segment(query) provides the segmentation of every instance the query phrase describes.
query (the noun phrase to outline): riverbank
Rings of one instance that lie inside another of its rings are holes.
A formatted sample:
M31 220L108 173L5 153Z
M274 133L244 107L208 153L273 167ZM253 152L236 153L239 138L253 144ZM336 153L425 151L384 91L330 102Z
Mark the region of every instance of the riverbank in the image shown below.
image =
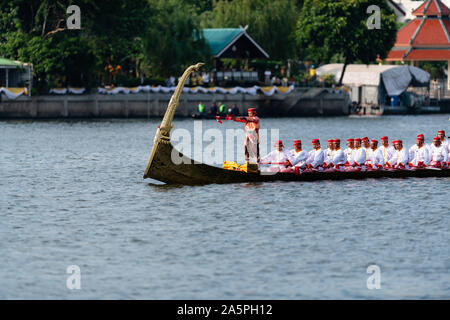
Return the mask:
M58 95L32 96L34 97L21 96L14 100L3 97L0 101L0 119L51 119L84 118L159 118L163 116L171 97L172 93L149 93L139 93L108 95L104 94ZM180 100L180 104L176 112L176 117L188 117L197 112L197 106L201 102L208 108L213 103L224 103L228 109L235 103L243 115L251 107L257 107L259 115L264 117L319 116L345 116L351 113L349 95L342 93L334 93L324 88L313 88L309 89L301 88L288 94L278 93L269 96L262 94L253 95L242 93L231 94L221 93L183 93ZM450 113L450 98L434 102L432 113ZM394 114L406 114L408 110L398 109L389 111ZM419 113L431 113L426 107L422 107Z
M14 100L3 99L0 103L0 118L7 119L15 118L24 119L69 118L141 118L162 117L173 93L141 93L108 95L96 93L98 94L74 95L59 96L53 95L30 97L22 96ZM346 115L350 113L348 95L341 93L331 93L326 89L314 88L307 91L297 90L288 94L276 93L270 96L259 94L253 95L242 93L233 94L217 93L183 93L176 113L176 117L189 117L197 111L197 105L201 102L208 108L213 103L223 103L229 108L236 103L241 113L245 113L249 107L256 107L260 115L277 117L290 116L327 116Z

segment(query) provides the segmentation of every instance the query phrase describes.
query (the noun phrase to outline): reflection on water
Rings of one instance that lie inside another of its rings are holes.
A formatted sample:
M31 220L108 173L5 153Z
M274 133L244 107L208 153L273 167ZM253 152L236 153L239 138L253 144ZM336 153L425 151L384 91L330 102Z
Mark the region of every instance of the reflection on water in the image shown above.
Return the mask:
M151 298L222 299L357 298L448 298L450 294L448 245L449 241L448 178L406 179L377 179L336 181L251 183L197 186L167 186L142 177L152 145L157 120L109 120L105 121L0 121L0 262L0 298ZM294 139L302 139L307 150L312 138L349 137L359 136L403 138L407 146L413 144L417 133L423 133L428 140L440 129L449 129L448 115L433 116L406 116L360 119L352 118L262 119L262 126L280 129L280 138L289 146ZM82 290L66 289L67 267L75 264L81 268ZM381 290L368 290L366 269L373 263L381 268ZM233 128L240 124L226 122L204 121L203 128ZM193 121L187 119L174 121L177 128L193 129Z

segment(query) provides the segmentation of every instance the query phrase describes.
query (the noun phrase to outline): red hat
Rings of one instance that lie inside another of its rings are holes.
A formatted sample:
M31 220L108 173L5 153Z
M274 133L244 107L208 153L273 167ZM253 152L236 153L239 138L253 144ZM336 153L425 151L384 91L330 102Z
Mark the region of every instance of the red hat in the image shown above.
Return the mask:
M297 145L302 144L301 140L294 140L293 144L295 145L293 146Z
M313 139L312 142L314 145L316 143L320 143L320 140L318 139Z
M417 139L424 140L424 135L423 134L419 134L418 136L417 134Z
M441 133L445 135L445 130L439 130L438 133L439 135Z
M397 144L402 143L402 140L395 140L394 139L393 144L399 143Z
M248 112L256 112L256 108L250 108L249 107Z
M433 138L433 141L441 141L439 137L437 136Z
M355 138L354 141L358 141L361 142L361 139L359 138Z
M388 136L383 136L379 139L384 140L388 140Z
M368 141L369 140L368 137L364 137L360 140L364 141L367 140Z
M340 143L340 139L335 139L331 141L334 143Z
M329 139L328 142L329 143L333 142L333 140L331 139Z
M348 141L346 142L353 142L355 140L351 138L350 138L346 140Z
M378 141L374 139L372 139L371 142L374 143L378 143Z
M283 146L283 142L280 140L279 140L275 142L274 146L279 146L279 145Z

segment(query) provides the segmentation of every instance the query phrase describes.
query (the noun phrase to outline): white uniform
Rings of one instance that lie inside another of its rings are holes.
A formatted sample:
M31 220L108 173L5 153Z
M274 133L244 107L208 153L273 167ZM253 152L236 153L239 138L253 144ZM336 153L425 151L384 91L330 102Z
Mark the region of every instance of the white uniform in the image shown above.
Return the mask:
M366 161L366 163L370 164L374 167L376 168L378 166L384 166L384 158L382 153L380 149L377 148L375 149L370 148L368 154L368 158Z
M446 151L447 155L447 160L450 156L450 140L446 138L443 139L445 140L441 142L441 146L443 146L445 151ZM431 155L431 145L430 147L430 150L429 151ZM431 159L431 156L430 157Z
M394 165L402 165L406 168L409 169L409 164L408 166L409 160L409 152L404 148L400 149L402 150L395 150L394 154L391 160L392 161L391 166L393 162Z
M333 150L331 163L335 166L338 165L342 165L346 163L347 159L347 158L343 151L339 148L340 149Z
M384 162L385 164L388 163L392 165L396 163L392 161L392 158L394 155L395 148L394 150L393 146L388 146L387 148L382 145L382 146L378 147L381 152L383 156Z
M313 168L317 168L318 166L322 166L324 162L325 154L321 148L320 148L310 151L309 153L308 160L307 158L306 163L312 165Z
M346 161L348 161L348 163L352 163L353 155L355 149L351 148L346 148L344 151L344 153L346 157Z
M282 163L286 162L289 158L289 152L288 152L283 149L282 151L274 150L267 155L261 159L261 162L270 163ZM274 169L276 169L281 170L285 168L285 166L281 164L274 164L269 168Z
M365 159L365 164L369 163L370 161L369 155L371 147L370 149L370 147L366 148L362 146L361 149L363 149L363 152L364 150L366 161Z
M444 139L444 143L448 144L447 145L447 159L449 159L450 157L450 140L446 139ZM429 153L431 154L431 152L429 149Z
M420 147L416 146L418 145L414 145L409 149L409 153L410 161L414 166L417 166L419 162L423 162L426 165L428 165L430 160L428 149L425 145Z
M349 164L354 164L362 166L364 166L366 161L366 152L364 148L360 147L356 148L353 152L354 153L352 161L354 161Z
M447 159L450 155L450 141L446 138L443 139L445 140L441 142L441 144L444 148L444 150L445 150L447 154ZM431 150L430 153L431 155Z
M434 162L439 162L442 166L442 162L448 162L448 154L445 149L445 147L441 145L442 146L437 147L433 145L432 144L431 149L430 164Z
M430 159L431 161L431 145L427 144L424 144L424 145L426 148L428 152Z
M296 166L302 168L306 165L306 161L308 157L308 153L306 151L302 150L298 152L294 151L296 150L294 149L289 152L289 161L291 162L292 166Z
M324 162L328 164L332 161L332 156L333 150L332 150L329 148L327 148L324 152Z
M410 159L414 159L415 152L417 149L417 145L415 144L409 148L409 157Z

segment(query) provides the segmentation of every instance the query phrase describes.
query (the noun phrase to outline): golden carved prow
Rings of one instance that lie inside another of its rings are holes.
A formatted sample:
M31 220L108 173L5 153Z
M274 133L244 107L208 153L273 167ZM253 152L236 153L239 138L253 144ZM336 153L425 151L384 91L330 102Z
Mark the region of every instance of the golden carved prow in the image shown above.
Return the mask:
M173 127L172 123L175 113L177 107L186 82L191 73L198 71L205 63L198 63L188 67L180 78L176 88L170 100L166 111L163 119L155 135L154 143L150 157L144 174L144 178L147 178L149 176L149 172L154 156L160 143L170 143L170 132Z

